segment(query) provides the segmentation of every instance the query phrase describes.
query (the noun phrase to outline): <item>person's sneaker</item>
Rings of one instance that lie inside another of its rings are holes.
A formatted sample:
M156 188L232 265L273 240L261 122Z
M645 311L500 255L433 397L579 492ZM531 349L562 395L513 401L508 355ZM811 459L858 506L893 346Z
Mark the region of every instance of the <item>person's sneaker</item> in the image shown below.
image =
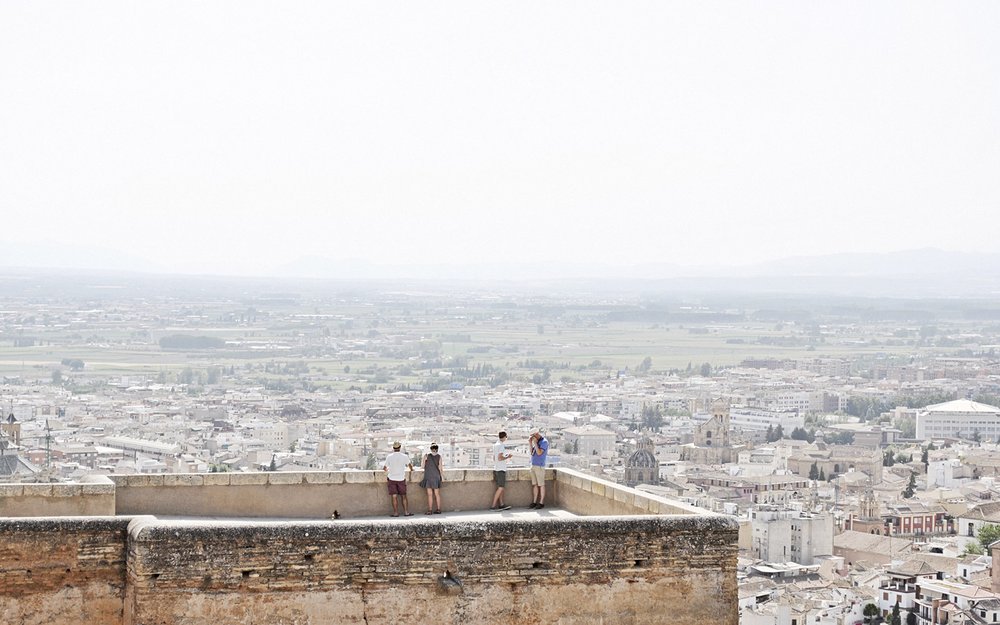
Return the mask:
M530 509L534 509L539 506L538 505L538 504L534 502L527 507Z
M497 511L501 510L501 508L497 506L492 506L488 509L491 511Z
M509 505L503 505L499 507L498 510L502 511L511 509L511 506Z
M545 507L543 503L539 503L535 505L535 509L542 509Z

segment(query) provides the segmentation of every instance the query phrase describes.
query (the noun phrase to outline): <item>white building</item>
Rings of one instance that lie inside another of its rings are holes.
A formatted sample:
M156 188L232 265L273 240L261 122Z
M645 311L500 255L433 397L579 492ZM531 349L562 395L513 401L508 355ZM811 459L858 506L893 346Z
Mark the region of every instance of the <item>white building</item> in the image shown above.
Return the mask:
M102 438L98 441L102 446L119 449L136 454L144 454L159 457L174 456L180 453L181 449L180 445L173 443L164 443L156 441L119 436Z
M439 443L443 463L445 468L493 468L495 462L492 456L493 442L464 440L466 441L451 440L447 442ZM508 439L507 444L508 451L514 454L514 458L508 461L508 467L526 464L528 457L526 453L519 453L517 446Z
M916 426L916 438L923 440L941 438L961 438L972 439L977 433L984 440L1000 441L1000 408L964 399L929 406L917 413Z
M941 460L929 461L927 467L927 490L939 487L951 489L968 482L972 479L972 472L968 467L964 466L960 460L956 458L950 458Z
M282 422L254 421L246 424L246 429L244 433L246 437L261 441L267 445L271 450L284 450L288 448L289 444L288 425Z
M890 614L894 605L899 605L901 612L917 607L915 601L919 583L933 581L937 579L937 571L925 562L917 560L895 563L887 568L885 575L878 589L878 608L883 616Z
M818 556L833 556L833 535L834 531L833 516L826 514L817 514L791 510L776 506L758 506L750 511L752 531L752 544L751 549L753 557L769 562L793 562L805 565L815 564Z
M783 391L771 393L767 396L765 400L767 407L772 410L778 412L808 412L812 407L812 394L808 391Z
M745 406L731 406L729 412L730 426L738 431L747 430L767 431L768 427L776 428L780 425L786 435L796 428L804 427L806 420L795 411L780 411L761 408L753 408Z
M976 506L958 516L956 530L960 539L964 538L963 545L972 542L978 542L979 531L986 525L1000 525L1000 502L988 502Z
M571 451L577 454L586 456L595 455L614 451L617 439L617 435L613 432L592 425L570 428L562 432L565 443L562 448L565 451Z
M997 614L996 601L997 595L978 586L942 580L935 581L920 581L915 601L918 625L942 625L951 621L956 612L973 610L977 605L986 604L991 606L987 615ZM995 622L988 615L986 622ZM982 606L977 612L986 610Z

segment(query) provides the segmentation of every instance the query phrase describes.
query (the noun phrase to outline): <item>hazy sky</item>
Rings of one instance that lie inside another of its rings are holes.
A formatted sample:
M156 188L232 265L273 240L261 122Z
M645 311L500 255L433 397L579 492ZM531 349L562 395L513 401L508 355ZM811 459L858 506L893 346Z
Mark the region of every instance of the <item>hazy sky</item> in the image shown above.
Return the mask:
M468 2L5 2L0 9L0 244L48 242L122 250L176 271L258 273L306 255L390 263L536 261L609 263L746 263L798 254L893 250L930 246L951 250L1000 251L1000 2Z

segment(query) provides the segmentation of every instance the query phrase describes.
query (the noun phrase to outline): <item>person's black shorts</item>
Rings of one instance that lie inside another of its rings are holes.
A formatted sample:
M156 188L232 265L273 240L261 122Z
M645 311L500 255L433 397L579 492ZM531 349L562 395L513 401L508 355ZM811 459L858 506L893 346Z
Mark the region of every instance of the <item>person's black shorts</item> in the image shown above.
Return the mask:
M498 487L505 487L506 483L506 471L499 471L493 470L493 479Z

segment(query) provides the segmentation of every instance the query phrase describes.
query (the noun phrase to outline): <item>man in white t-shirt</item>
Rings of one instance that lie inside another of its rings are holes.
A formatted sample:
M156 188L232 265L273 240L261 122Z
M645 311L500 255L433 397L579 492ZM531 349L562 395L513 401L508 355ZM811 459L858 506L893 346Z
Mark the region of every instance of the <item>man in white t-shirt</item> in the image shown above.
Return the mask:
M406 454L401 452L401 443L397 440L393 445L393 452L388 455L382 468L387 474L388 491L391 498L393 510L393 517L399 517L398 498L402 498L404 516L414 516L408 510L408 502L406 492L406 469L412 471L413 467L410 459Z
M510 505L505 505L503 498L506 481L506 461L512 457L512 454L507 452L505 442L507 438L506 432L500 431L498 437L498 441L494 443L492 453L494 461L494 468L493 475L497 488L492 503L491 510L505 510L510 509Z

